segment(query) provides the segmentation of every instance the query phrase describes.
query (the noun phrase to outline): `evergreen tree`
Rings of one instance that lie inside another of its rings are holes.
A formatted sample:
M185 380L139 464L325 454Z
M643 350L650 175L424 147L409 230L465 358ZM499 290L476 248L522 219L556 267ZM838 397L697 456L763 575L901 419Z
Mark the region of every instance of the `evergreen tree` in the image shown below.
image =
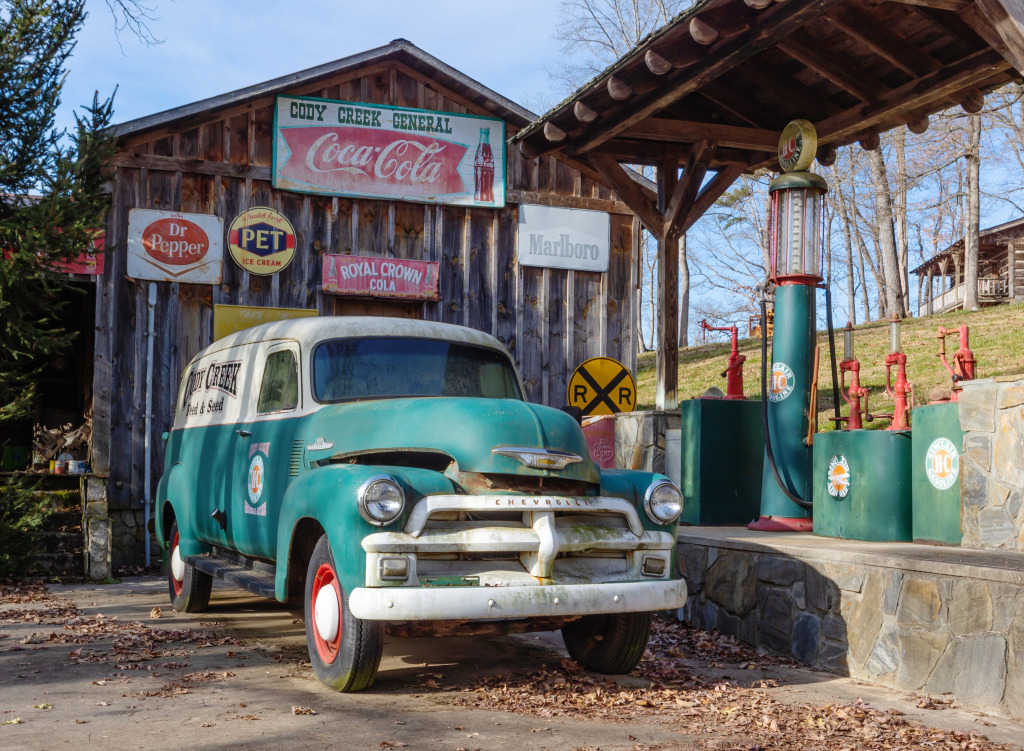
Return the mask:
M103 226L108 200L104 192L103 169L113 155L113 136L110 130L112 99L86 107L72 134L56 129L55 120L66 73L65 67L86 14L83 0L0 0L0 424L26 416L35 396L34 380L48 357L66 347L68 336L57 325L57 315L72 286L65 275L54 270L53 263L71 260L90 246L94 232Z

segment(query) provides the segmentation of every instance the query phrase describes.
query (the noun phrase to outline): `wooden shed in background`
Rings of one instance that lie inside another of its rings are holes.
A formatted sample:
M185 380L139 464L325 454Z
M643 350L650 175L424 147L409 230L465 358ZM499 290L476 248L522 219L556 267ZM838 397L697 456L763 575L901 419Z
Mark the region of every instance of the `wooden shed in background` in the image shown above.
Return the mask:
M113 565L142 562L133 540L141 540L142 500L145 494L145 400L147 284L127 278L125 248L130 209L138 208L217 215L227 228L235 216L253 206L268 206L284 214L295 228L296 253L292 264L272 277L247 274L225 254L219 286L157 282L151 455L154 479L162 472L164 445L159 436L170 427L179 377L192 356L212 341L214 304L317 309L321 315L360 313L411 316L466 325L493 334L507 346L519 364L530 400L560 407L565 403L566 380L576 365L593 356L610 356L635 369L637 345L635 260L640 231L638 221L590 168L575 169L554 155L527 159L516 149L507 149L506 205L497 209L311 195L274 189L271 182L275 96L292 95L493 117L504 121L506 134L516 133L536 116L401 39L386 46L278 79L119 125L113 176L112 206L106 229L109 257L96 288L93 471L107 476L106 497L113 522ZM607 273L520 266L516 260L518 206L524 203L595 210L609 214L612 239ZM337 299L321 290L321 257L324 252L439 262L439 302L394 303Z

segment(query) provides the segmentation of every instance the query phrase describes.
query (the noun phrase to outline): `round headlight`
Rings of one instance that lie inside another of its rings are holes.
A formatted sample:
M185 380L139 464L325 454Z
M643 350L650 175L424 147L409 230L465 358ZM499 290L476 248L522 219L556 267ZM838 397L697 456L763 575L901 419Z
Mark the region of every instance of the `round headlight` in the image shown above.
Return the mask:
M358 500L358 508L363 518L371 524L379 526L393 521L402 511L405 502L403 490L392 478L385 476L377 476L371 478L360 488Z
M681 492L672 482L663 480L650 486L645 496L645 511L652 520L660 524L669 524L676 520L682 511L683 498Z

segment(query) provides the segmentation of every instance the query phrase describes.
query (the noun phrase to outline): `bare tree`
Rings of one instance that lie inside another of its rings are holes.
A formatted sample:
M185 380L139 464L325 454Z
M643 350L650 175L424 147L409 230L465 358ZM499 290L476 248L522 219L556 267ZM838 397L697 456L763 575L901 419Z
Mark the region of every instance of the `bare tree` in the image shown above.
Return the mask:
M147 0L106 0L106 4L114 20L116 35L120 45L121 32L126 31L136 37L142 42L147 45L161 44L164 40L156 37L149 24L159 20L154 14L156 9L156 4Z
M968 117L968 125L969 137L966 155L967 166L967 192L965 230L964 235L964 299L963 306L965 310L974 310L979 307L978 292L980 209L980 173L981 115L973 114Z
M891 193L889 187L884 159L880 148L868 152L875 199L877 233L881 264L885 281L885 307L887 315L895 315L900 318L906 317L906 309L903 303L902 288L893 227L891 204Z

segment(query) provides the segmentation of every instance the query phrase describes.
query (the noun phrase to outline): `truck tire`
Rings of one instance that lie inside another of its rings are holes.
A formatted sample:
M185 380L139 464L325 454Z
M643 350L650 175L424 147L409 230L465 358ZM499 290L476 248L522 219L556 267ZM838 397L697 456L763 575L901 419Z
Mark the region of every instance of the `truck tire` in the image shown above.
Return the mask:
M308 566L304 599L305 627L308 651L315 674L322 683L340 692L352 692L365 690L373 684L382 655L384 637L384 622L357 619L350 612L346 596L340 585L327 536L323 535L315 547Z
M212 577L208 574L200 571L184 562L179 553L179 534L176 522L171 527L170 565L168 567L168 580L171 605L175 611L194 613L205 611L210 601L212 586Z
M642 658L649 640L652 617L650 612L588 615L563 627L561 633L567 649L572 659L587 669L606 674L628 674Z

